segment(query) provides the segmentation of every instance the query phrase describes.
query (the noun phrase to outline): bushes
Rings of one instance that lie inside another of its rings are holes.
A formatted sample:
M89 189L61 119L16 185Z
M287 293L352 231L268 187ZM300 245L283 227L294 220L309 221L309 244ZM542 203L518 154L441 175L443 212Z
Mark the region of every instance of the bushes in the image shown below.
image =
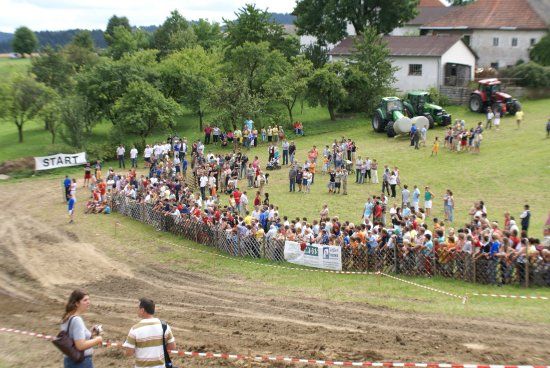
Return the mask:
M434 87L430 87L428 91L432 100L433 103L440 106L446 106L450 105L450 101L448 97L445 95L441 94L438 88Z
M516 66L505 71L503 76L507 76L511 78L518 78L518 85L523 87L540 88L550 88L550 67L545 67L534 62L530 62Z

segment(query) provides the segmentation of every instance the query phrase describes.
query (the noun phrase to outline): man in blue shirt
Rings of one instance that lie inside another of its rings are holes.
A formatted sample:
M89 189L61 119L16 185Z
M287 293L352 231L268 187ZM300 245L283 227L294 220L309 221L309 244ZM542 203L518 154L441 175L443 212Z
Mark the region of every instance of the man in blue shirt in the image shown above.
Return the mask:
M73 196L72 195L68 201L68 211L70 219L69 223L73 223L74 221L74 209L76 201L75 197Z
M71 179L66 175L64 180L63 183L65 191L65 199L67 202L70 198L70 193Z

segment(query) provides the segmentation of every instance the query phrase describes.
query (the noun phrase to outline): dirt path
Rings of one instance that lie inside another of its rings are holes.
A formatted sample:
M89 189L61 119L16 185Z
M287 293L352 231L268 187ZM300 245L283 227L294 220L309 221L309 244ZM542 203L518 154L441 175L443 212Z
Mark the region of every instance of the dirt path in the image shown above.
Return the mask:
M70 290L78 286L84 287L91 293L94 308L86 317L88 324L101 323L107 328L107 338L121 340L131 325L136 321L135 310L137 297L151 295L160 306L158 313L172 324L181 348L188 350L287 355L309 358L347 360L440 361L487 363L541 364L550 362L550 329L547 324L500 322L497 315L492 319L454 317L412 313L361 303L340 303L309 297L304 293L293 292L288 296L266 296L253 290L260 288L270 288L277 295L275 287L236 278L220 278L152 263L146 255L121 244L120 239L98 234L82 215L75 226L66 225L65 207L59 201L59 185L56 181L43 180L0 186L0 200L3 210L0 214L0 326L25 328L52 333L56 331L62 304ZM26 366L49 367L59 366L60 355L46 342L28 342L22 338L12 338L0 333L0 362L10 366ZM96 356L96 366L121 365L120 351L103 349ZM243 365L235 363L187 359L185 363L188 367L210 365ZM80 203L85 202L81 192ZM28 346L33 351L25 353Z

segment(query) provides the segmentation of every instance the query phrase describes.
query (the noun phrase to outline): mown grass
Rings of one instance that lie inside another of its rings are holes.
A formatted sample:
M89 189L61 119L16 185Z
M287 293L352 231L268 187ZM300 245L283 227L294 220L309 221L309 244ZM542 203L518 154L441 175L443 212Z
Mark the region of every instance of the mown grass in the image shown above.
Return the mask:
M253 262L243 262L238 258L218 257L225 254L215 249L166 233L160 233L153 228L118 214L110 216L99 215L79 216L77 223L85 222L84 228L89 229L93 232L101 232L108 238L111 245L118 252L131 249L132 254L149 254L151 262L160 263L174 270L185 270L212 275L218 278L244 279L259 285L253 291L266 295L285 295L289 297L306 296L340 302L359 302L406 311L467 317L472 316L492 318L497 315L504 320L549 323L550 317L545 311L549 305L547 300L525 300L473 297L471 293L494 293L550 296L550 288L532 288L528 290L514 286L499 287L467 283L455 280L440 278L403 277L402 278L459 295L471 295L465 305L461 300L413 286L395 280L373 275L348 275L301 271L300 267L284 264L287 267L299 269L295 270L264 266L281 264L264 260L247 260ZM116 237L114 222L119 222Z

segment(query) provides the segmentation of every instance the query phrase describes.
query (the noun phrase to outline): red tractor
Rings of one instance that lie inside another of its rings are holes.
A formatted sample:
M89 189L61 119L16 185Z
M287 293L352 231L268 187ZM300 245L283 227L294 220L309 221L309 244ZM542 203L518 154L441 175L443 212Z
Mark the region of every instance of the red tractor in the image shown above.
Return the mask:
M514 115L521 110L521 105L517 99L513 99L510 95L500 91L501 81L495 78L491 78L489 79L484 79L479 81L479 87L470 95L469 106L471 111L482 113L486 112L489 107L494 111L498 111L503 115L507 113Z

